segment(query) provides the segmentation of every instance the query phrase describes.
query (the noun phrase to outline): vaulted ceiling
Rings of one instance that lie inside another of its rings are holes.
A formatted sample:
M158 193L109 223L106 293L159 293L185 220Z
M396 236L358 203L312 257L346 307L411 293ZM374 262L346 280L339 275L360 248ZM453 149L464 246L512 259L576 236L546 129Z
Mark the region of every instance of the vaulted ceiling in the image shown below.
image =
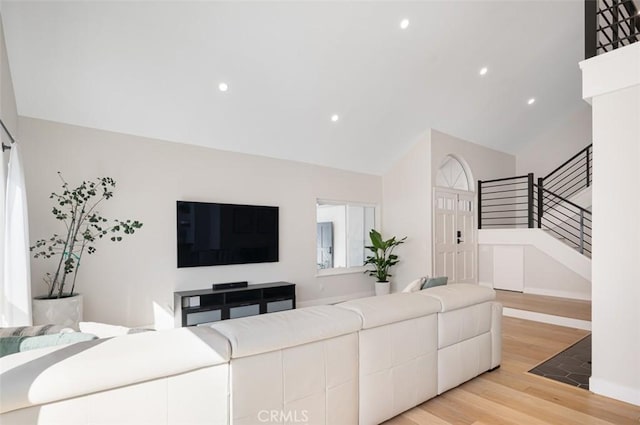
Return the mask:
M513 1L270 2L103 1L3 1L1 10L19 115L215 148L295 160L379 174L431 127L483 145L512 153L581 105L579 61L583 59L584 1ZM399 25L403 19L410 20L406 30ZM222 81L228 85L226 93L218 89Z

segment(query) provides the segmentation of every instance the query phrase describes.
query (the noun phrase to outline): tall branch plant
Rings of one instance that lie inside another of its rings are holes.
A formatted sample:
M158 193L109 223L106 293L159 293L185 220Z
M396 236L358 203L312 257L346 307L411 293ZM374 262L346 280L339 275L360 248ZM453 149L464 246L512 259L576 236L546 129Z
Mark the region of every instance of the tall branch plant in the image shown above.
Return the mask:
M46 298L61 298L75 295L75 288L77 275L83 254L92 254L96 252L95 242L104 237L109 237L111 241L118 242L122 240L123 236L133 234L135 230L141 228L143 224L136 220L107 219L98 212L97 207L104 201L112 198L116 183L111 177L101 177L91 181L84 181L75 188L71 188L58 171L59 178L62 182L60 193L52 192L49 198L54 200L55 205L52 209L52 214L66 225L66 233L61 235L55 233L51 238L37 240L34 246L30 248L34 254L34 258L49 258L58 257L58 262L54 273L47 273L44 279L48 286L48 294Z

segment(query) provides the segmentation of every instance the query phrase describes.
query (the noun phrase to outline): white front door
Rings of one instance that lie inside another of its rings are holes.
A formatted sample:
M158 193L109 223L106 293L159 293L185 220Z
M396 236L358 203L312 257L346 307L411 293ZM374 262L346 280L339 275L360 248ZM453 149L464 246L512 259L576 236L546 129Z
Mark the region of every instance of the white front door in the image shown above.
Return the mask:
M435 276L448 276L450 283L473 283L477 282L476 269L476 259L477 247L475 223L475 216L474 195L470 193L436 189L434 199L434 238Z

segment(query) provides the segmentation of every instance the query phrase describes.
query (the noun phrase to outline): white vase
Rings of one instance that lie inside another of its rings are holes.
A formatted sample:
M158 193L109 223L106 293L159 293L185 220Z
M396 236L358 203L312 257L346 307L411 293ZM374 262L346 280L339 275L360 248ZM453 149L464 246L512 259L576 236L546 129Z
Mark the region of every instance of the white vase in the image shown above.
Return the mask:
M71 297L57 298L53 299L35 298L32 301L33 325L53 324L71 327L78 330L78 323L83 320L83 297L78 293Z
M390 293L390 288L391 284L389 281L383 282L377 281L379 282L375 282L375 295L378 296L382 295L386 295Z

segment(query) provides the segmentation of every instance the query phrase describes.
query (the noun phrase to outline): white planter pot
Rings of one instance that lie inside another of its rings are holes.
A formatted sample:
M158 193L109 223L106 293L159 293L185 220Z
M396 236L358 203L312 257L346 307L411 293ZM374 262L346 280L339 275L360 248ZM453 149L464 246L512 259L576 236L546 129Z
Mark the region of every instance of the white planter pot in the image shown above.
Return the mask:
M79 322L83 320L83 297L79 293L71 297L52 299L33 298L32 303L33 325L53 324L71 327L77 330Z
M387 281L388 282L375 282L375 295L378 296L382 295L386 295L390 293L390 289L391 283Z

